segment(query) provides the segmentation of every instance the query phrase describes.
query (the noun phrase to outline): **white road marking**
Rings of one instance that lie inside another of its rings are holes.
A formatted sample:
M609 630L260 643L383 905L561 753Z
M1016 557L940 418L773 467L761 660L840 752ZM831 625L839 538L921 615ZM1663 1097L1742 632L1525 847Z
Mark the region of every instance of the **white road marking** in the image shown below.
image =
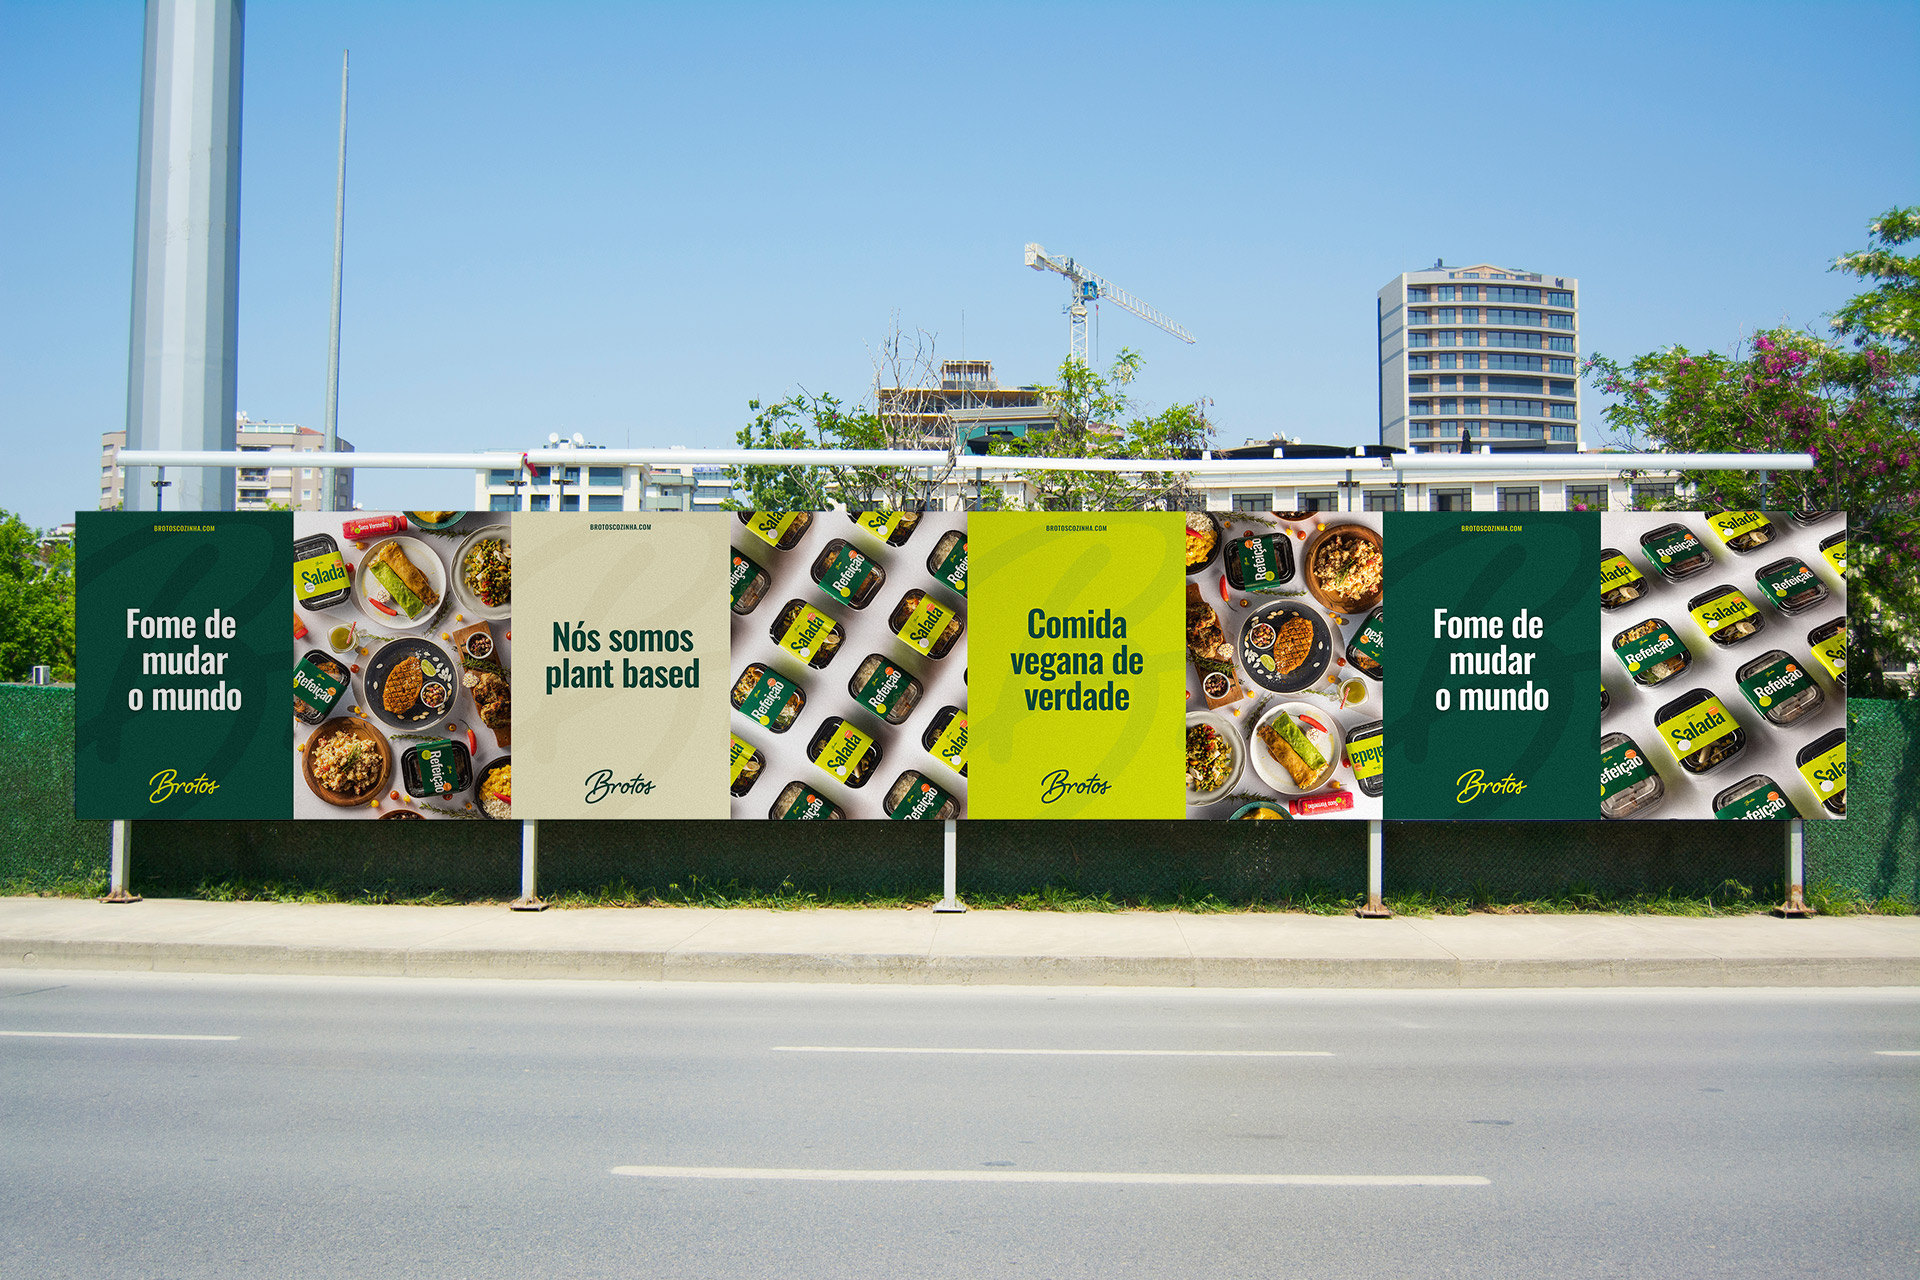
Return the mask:
M1880 1056L1920 1056L1920 1050L1882 1050L1874 1052Z
M1330 1051L1287 1050L1220 1050L1010 1048L846 1046L773 1046L774 1052L888 1054L1055 1056L1232 1057L1334 1057Z
M1475 1175L1415 1174L1139 1173L1134 1172L1011 1170L804 1169L627 1165L614 1167L610 1173L619 1176L662 1179L841 1182L948 1182L1236 1186L1487 1186L1490 1179Z
M43 1031L0 1030L0 1036L38 1038L193 1041L236 1041L242 1037L232 1035L125 1033Z

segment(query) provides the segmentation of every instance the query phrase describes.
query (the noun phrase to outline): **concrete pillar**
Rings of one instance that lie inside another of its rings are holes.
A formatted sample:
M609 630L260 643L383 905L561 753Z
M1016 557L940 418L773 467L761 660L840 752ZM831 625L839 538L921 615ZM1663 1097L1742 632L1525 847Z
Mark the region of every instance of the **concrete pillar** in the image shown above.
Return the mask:
M126 444L131 449L232 450L235 446L238 265L244 0L147 0L137 189ZM163 496L152 487L153 468L129 468L124 492L129 509L220 510L234 507L234 474L230 469L168 468Z

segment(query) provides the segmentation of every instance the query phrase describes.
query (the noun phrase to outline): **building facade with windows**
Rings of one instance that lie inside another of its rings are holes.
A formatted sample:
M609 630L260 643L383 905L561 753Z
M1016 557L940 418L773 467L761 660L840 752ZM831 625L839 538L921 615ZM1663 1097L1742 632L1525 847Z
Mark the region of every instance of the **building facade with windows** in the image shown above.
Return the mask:
M1377 301L1380 443L1415 452L1572 452L1582 449L1577 279L1482 264L1452 269L1438 262L1432 269L1401 274L1380 289Z
M723 467L702 465L595 464L591 455L598 446L579 446L579 461L540 467L521 466L518 453L501 452L499 465L475 472L475 508L500 512L525 511L677 511L722 510L733 489Z
M352 510L353 501L353 472L339 467L333 471L333 499L326 494L323 468L307 466L236 467L235 472L235 507L239 510L266 510L276 508L307 511ZM243 452L289 451L307 453L323 450L324 434L294 423L254 422L243 412L236 417L236 447ZM119 450L125 447L126 431L103 432L99 509L120 509L125 503L125 467L119 463ZM336 452L352 452L355 448L348 440L336 438Z

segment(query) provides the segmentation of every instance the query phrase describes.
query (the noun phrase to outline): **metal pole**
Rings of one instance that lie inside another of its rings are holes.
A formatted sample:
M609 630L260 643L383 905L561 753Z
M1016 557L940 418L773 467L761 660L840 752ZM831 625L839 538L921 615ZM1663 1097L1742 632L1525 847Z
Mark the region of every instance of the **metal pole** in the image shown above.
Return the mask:
M936 913L964 913L967 909L957 898L957 823L953 818L944 821L943 900L933 908Z
M1356 915L1362 918L1391 918L1392 914L1385 906L1382 899L1383 867L1383 821L1379 819L1368 819L1369 852L1368 857L1368 899L1365 905L1356 911Z
M141 901L140 897L131 893L128 889L130 846L130 820L113 820L111 826L110 882L108 895L101 901L112 903L128 903Z
M348 117L348 52L343 49L337 185L327 389L324 434L324 450L331 455L336 449L336 438L343 267L344 197ZM336 501L335 470L331 466L322 468L323 510L332 510Z
M547 906L537 895L537 820L523 820L521 896L509 905L513 911L543 911Z
M1808 918L1816 914L1804 900L1804 824L1802 819L1795 817L1788 822L1787 877L1788 884L1786 901L1774 910L1774 914L1783 918Z

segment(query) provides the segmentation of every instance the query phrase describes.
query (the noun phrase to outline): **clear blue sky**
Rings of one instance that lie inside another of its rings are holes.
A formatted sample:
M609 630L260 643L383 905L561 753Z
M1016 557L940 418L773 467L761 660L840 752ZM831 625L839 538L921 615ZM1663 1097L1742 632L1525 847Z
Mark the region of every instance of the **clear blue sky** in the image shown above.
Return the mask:
M1223 439L1285 433L1344 444L1376 440L1373 294L1389 277L1445 255L1581 277L1583 349L1624 356L1672 342L1723 348L1757 325L1819 323L1852 288L1825 268L1883 208L1920 201L1920 5L1904 4L1443 6L959 5L301 4L254 0L246 29L239 406L255 417L322 425L340 50L351 47L354 74L340 430L362 449L526 447L555 429L610 444L728 444L750 398L774 399L799 386L859 398L891 315L937 334L942 355L967 354L992 359L1003 382L1045 380L1065 353L1064 282L1020 266L1024 241L1077 257L1192 329L1192 348L1109 308L1102 352L1129 345L1147 357L1140 393L1153 407L1208 395ZM0 1L0 427L10 464L0 474L0 505L47 525L96 500L98 433L124 425L142 5ZM368 506L466 502L467 480L362 472Z

